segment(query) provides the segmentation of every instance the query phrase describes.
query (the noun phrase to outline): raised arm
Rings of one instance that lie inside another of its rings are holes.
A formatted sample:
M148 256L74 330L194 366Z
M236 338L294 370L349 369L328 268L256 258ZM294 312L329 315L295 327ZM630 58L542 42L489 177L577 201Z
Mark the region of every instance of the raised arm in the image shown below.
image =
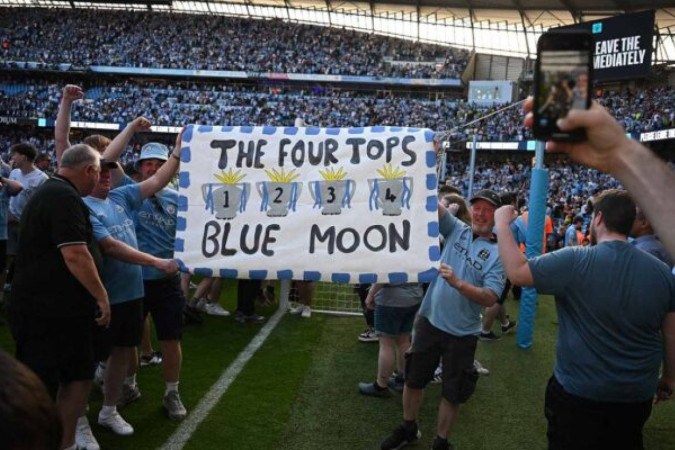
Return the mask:
M165 187L171 180L179 168L180 160L181 139L183 131L177 135L173 152L169 156L168 161L166 161L154 175L139 184L141 195L144 199L153 195Z
M562 131L580 127L586 130L588 140L578 143L547 142L547 151L567 153L573 160L585 165L613 175L619 179L645 214L671 255L675 255L675 197L675 173L649 149L625 135L625 131L615 119L599 104L594 102L589 110L571 110L567 117L558 121L558 126ZM531 112L532 102L531 98L524 103L524 108L528 113L525 119L525 126L531 126L533 119Z
M107 147L102 156L105 159L109 161L118 161L121 155L124 151L129 142L135 133L149 130L151 126L150 121L141 116L135 119L126 126L110 143ZM123 175L123 171L119 168L111 172L112 185L116 186Z
M58 166L60 163L61 157L64 151L71 146L69 139L71 120L72 103L76 100L84 98L84 92L79 86L68 84L63 88L63 94L59 108L55 124L55 152Z
M495 224L497 229L499 254L507 277L514 285L521 286L531 286L534 282L530 268L526 258L520 250L514 238L510 225L516 213L512 205L506 205L497 209L495 213Z

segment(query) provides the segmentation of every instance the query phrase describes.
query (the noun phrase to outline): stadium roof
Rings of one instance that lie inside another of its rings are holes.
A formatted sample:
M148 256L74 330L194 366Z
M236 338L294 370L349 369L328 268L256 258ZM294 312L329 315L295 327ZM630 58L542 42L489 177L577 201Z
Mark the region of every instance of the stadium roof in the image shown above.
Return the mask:
M85 1L65 0L0 0L0 5L79 8L132 9L138 10L173 11L203 14L216 14L257 18L275 18L289 21L347 28L428 42L448 44L484 52L517 56L534 56L537 38L548 28L599 19L620 14L648 9L656 9L656 26L659 32L656 61L675 62L675 0L398 0L372 0L358 1L324 0L92 0Z

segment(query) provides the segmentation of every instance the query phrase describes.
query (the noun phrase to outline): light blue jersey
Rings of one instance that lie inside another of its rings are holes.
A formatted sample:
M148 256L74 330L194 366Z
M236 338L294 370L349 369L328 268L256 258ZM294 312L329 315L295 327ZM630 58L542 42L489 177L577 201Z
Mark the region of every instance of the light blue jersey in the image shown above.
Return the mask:
M134 216L139 249L159 258L168 259L173 259L176 227L178 192L170 188L165 188L154 196L145 200ZM151 280L167 278L165 273L153 267L143 266L143 280ZM126 176L121 182L121 184L129 185L135 182Z
M440 260L453 268L458 278L476 286L490 289L499 298L504 287L505 279L504 269L499 258L496 241L474 236L471 228L447 212L440 220L440 230L445 239L445 246ZM425 317L437 328L456 336L474 335L480 333L482 327L481 318L482 306L463 296L438 275L432 282L422 303L419 314Z
M109 236L123 242L137 250L138 246L133 218L142 203L139 185L130 185L114 189L109 194L107 199L103 200L88 196L84 200L91 212L90 217L92 224L95 238L98 242ZM102 273L103 283L108 293L110 304L117 304L141 298L144 296L142 273L140 265L127 263L104 255L104 263Z
M566 229L564 246L567 247L573 246L577 246L580 244L578 241L576 225L572 224Z

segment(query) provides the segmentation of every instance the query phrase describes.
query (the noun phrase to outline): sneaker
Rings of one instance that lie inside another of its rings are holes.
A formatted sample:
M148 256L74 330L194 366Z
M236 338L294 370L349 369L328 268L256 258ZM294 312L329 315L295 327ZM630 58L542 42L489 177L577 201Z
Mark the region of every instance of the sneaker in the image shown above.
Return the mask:
M90 425L86 416L83 416L78 418L76 429L76 436L75 434L76 445L79 450L100 450L100 447L91 429Z
M115 411L105 418L100 412L98 418L98 424L104 427L111 429L116 434L125 436L134 434L134 430L132 426L124 420L118 412Z
M173 420L182 420L186 417L187 413L185 408L180 399L179 393L176 391L169 391L164 397L162 403L163 407L166 411L169 418Z
M431 449L432 450L452 450L455 448L448 441L447 439L442 439L437 436L434 439Z
M141 393L139 389L137 384L132 387L126 384L123 384L121 393L116 406L120 409L136 401L141 398Z
M100 363L98 363L96 368L93 381L94 385L98 386L101 390L103 389L105 376L105 367Z
M438 364L440 365L435 369L433 379L432 377L431 383L434 384L438 384L442 382L442 365Z
M295 315L299 315L303 313L305 306L304 304L297 303L296 305L289 308L289 314Z
M206 312L205 308L208 303L207 299L205 298L196 298L198 299L193 299L191 303L191 306L201 312Z
M376 334L375 330L372 328L368 328L363 332L359 334L358 339L361 342L378 342L379 340L378 336Z
M311 318L311 309L309 306L305 305L301 313L301 317L307 319Z
M393 390L397 392L402 393L404 389L405 381L403 377L393 375L389 378L388 383L388 387Z
M502 335L507 334L513 329L517 327L517 321L510 321L509 319L509 323L506 325L502 325L501 327Z
M421 432L415 423L413 430L407 430L405 426L401 424L381 443L381 450L398 450L409 444L414 443L421 438Z
M221 307L218 303L206 303L203 308L203 312L209 315L225 317L230 315L230 312Z
M478 374L481 375L489 375L490 373L490 371L481 364L478 360L474 360L474 367Z
M388 388L384 388L380 389L373 384L375 383L362 383L364 382L358 384L358 388L360 393L364 395L379 397L385 398L391 396L391 392Z
M237 310L237 312L235 316L235 320L240 323L261 323L265 321L266 319L264 316L258 315L254 313L250 315L245 315Z
M499 336L495 335L491 330L489 333L485 333L481 331L479 338L480 341L489 342L496 341L501 339L501 336Z
M183 310L183 321L185 325L190 325L192 324L197 325L201 325L204 320L199 310L194 306L186 304Z
M162 363L162 353L157 351L153 351L150 355L140 355L140 365L141 367L158 365Z

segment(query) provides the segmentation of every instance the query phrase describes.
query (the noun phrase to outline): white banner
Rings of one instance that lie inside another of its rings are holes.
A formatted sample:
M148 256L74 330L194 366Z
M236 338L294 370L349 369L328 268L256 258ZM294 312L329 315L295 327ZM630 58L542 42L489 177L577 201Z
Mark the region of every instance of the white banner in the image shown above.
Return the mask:
M373 127L369 128L223 127L190 125L183 134L176 244L176 256L184 269L194 273L232 278L317 280L342 283L403 282L429 281L435 276L440 254L438 236L436 163L431 130L396 127Z

